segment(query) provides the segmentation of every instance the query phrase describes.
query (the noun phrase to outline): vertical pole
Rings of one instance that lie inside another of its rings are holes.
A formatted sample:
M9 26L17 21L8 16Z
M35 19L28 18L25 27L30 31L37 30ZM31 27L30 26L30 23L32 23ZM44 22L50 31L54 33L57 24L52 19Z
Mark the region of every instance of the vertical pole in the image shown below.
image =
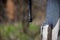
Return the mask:
M29 22L32 22L32 0L28 0L29 8Z

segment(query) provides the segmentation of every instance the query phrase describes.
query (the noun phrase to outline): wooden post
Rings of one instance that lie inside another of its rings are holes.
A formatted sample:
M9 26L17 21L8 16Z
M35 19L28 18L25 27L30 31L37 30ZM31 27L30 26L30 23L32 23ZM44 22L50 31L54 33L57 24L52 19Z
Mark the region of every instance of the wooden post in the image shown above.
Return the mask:
M41 39L42 40L52 40L52 28L51 27L53 26L49 25L46 25L46 24L42 26L41 27L42 31L41 32L41 36L42 34Z
M48 30L48 36L47 34L48 39L46 40L52 40L52 29L53 25L49 25Z

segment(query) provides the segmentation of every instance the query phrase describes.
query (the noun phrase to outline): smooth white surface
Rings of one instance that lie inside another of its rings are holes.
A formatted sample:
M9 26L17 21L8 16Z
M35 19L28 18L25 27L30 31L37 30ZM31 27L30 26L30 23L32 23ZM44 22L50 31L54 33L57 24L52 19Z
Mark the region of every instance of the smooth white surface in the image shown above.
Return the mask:
M48 30L49 25L45 25L44 27L43 25L43 36L42 40L47 40Z
M59 28L59 23L60 19L59 19L56 25L52 31L52 40L57 40Z

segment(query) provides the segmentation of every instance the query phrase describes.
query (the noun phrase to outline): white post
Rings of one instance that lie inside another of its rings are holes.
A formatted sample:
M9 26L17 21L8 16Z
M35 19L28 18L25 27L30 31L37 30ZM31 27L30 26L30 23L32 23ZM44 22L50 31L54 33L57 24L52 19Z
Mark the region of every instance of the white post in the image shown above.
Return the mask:
M42 38L42 40L47 40L48 30L48 26L50 25L47 25L43 26Z
M51 25L46 24L43 26L41 26L42 31L41 32L42 36L42 40L53 40L51 39L52 37L52 30L50 26Z
M57 40L59 28L59 23L60 19L59 19L56 24L54 28L52 29L50 25L46 24L43 26L41 26L41 30L42 40Z
M59 24L60 18L57 22L57 23L52 31L52 40L57 40L59 28Z

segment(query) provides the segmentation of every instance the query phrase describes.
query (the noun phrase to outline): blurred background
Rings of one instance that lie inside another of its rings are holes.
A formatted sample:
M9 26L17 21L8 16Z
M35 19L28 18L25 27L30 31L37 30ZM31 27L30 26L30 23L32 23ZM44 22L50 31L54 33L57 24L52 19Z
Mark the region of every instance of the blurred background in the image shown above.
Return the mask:
M46 7L46 4L47 0L0 0L0 40L40 40L40 25L44 22L45 18L45 13L46 9L45 11Z

